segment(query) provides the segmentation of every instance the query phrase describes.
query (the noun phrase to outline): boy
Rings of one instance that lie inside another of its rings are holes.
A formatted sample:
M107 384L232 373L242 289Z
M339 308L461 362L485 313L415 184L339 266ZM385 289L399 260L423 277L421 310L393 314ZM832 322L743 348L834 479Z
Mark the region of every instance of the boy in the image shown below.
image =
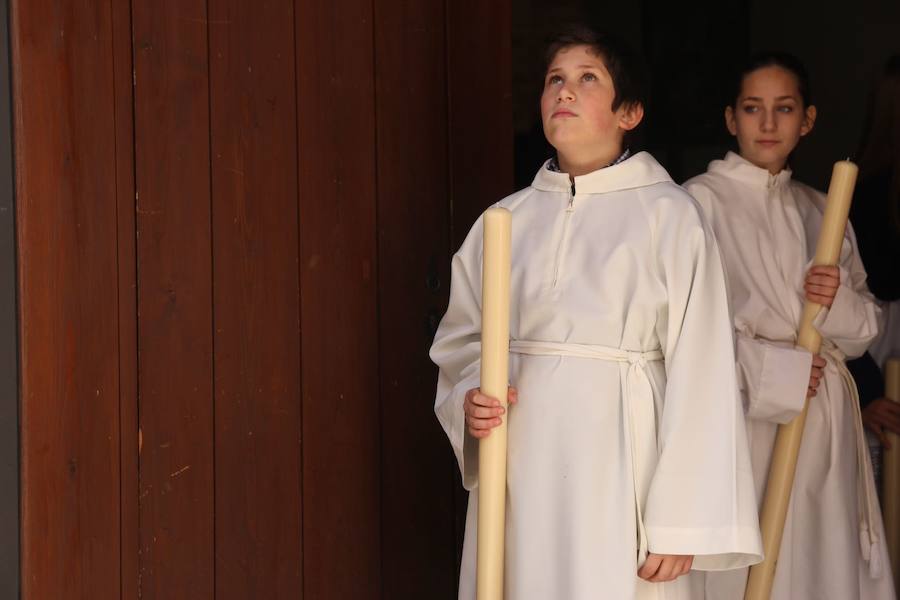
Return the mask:
M513 217L510 343L510 392L505 586L507 597L514 600L670 598L702 597L688 570L737 568L760 560L761 549L743 419L736 388L730 320L717 248L693 201L648 153L631 154L622 144L643 118L644 92L635 57L609 38L580 28L557 38L549 47L541 110L545 134L558 153L540 169L531 186L499 202ZM505 418L497 400L478 393L480 324L482 223L479 219L453 260L450 302L430 354L440 369L435 409L459 461L465 487L470 491L459 598L474 599L475 572L478 442Z

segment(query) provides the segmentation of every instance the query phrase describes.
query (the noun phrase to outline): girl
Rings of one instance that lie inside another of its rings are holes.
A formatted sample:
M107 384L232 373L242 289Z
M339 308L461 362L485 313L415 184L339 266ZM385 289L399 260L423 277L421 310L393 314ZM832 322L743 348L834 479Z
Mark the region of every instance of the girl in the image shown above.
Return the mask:
M531 186L498 203L512 212L511 349L510 378L518 393L511 391L509 412L477 390L480 362L482 220L478 221L453 259L450 301L430 354L440 369L435 410L455 452L470 497L458 597L475 598L478 442L507 417L509 430L506 529L506 597L514 600L685 599L702 597L702 581L687 574L692 569L727 569L756 562L761 552L743 420L735 382L732 337L719 252L694 202L647 152L630 155L622 143L641 121L645 99L634 55L605 36L579 29L554 40L548 51L541 107L544 131L558 155L540 168Z
M776 53L755 56L739 72L724 121L740 150L710 164L707 172L684 184L704 209L718 239L726 270L737 345L737 370L746 412L751 455L758 499L762 501L777 425L791 421L801 410L806 396L810 404L772 592L772 600L827 599L841 600L894 598L882 527L854 387L843 361L861 354L877 332L878 310L865 284L866 275L858 257L852 232L848 227L838 267L810 267L824 208L824 195L792 179L786 163L800 139L812 130L816 117L805 70L795 57ZM806 298L824 306L815 323L824 339L820 357L794 347L802 306ZM747 574L743 571L707 575L707 598L733 600L743 595Z

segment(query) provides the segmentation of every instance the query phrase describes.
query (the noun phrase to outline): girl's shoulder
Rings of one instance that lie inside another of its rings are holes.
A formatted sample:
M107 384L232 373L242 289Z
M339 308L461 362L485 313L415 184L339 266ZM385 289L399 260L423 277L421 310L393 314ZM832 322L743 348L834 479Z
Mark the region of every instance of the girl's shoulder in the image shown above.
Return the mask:
M723 198L734 198L742 195L746 191L741 189L727 177L720 173L707 171L684 182L683 186L699 205L707 219L714 220L713 216L719 213L717 206Z
M684 182L683 186L696 198L698 194L706 195L714 198L724 190L728 190L729 194L733 194L733 188L740 187L740 181L720 171L712 171L708 171L693 177Z
M637 199L650 223L656 227L662 227L668 225L701 229L705 228L705 218L702 207L691 193L682 186L671 182L661 182L635 191L638 195Z
M641 196L645 199L646 203L659 209L681 211L691 214L695 213L698 209L697 203L694 197L685 187L672 182L665 182L652 185L642 190Z

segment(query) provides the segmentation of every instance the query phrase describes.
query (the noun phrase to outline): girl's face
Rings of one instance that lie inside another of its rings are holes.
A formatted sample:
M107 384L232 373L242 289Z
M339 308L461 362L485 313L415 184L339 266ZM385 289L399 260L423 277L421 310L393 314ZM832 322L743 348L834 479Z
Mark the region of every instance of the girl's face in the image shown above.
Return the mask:
M725 111L726 126L731 134L736 136L741 156L759 167L766 169L775 175L783 169L789 156L801 138L812 130L816 116L815 106L804 106L796 76L780 66L767 66L755 70L744 77L740 94L734 107L728 106Z

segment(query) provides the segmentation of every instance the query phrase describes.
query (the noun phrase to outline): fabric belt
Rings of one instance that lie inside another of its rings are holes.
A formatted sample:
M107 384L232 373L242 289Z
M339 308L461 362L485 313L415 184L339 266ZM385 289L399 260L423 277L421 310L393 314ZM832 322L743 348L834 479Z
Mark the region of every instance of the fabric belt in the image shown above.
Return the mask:
M881 577L883 570L879 533L883 528L880 521L880 512L874 480L873 470L863 423L859 397L856 384L845 363L846 357L831 341L823 339L819 352L833 363L850 393L856 437L856 451L858 467L856 487L858 499L861 554L868 563L870 577L877 578Z
M652 387L646 368L648 361L660 361L664 359L663 353L658 349L645 352L631 351L599 345L512 340L509 347L511 353L526 355L563 356L616 362L620 364L621 399L624 404L623 413L628 442L637 526L638 564L642 564L648 555L648 542L643 517L644 506L658 458L655 407Z

